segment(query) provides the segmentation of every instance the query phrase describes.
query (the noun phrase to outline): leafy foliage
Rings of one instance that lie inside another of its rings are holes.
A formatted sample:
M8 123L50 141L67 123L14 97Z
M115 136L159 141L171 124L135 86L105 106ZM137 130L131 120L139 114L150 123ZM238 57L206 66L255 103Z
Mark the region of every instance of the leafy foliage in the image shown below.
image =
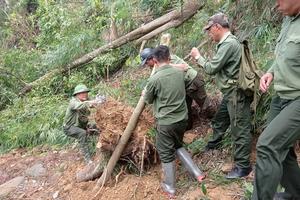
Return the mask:
M63 97L70 96L74 87L79 83L86 83L92 90L92 94L101 93L109 95L135 106L148 77L133 77L126 73L120 82L108 86L105 81L112 73L121 68L135 71L139 64L138 47L134 44L129 44L123 47L100 56L90 62L82 69L55 77L48 81L46 85L40 85L27 98L19 99L18 94L25 84L32 82L53 69L59 69L88 52L110 41L110 29L114 21L117 29L118 35L122 35L157 17L162 15L175 8L181 9L183 0L131 0L127 1L121 0L112 1L103 0L70 1L42 0L10 0L8 6L4 4L0 9L0 93L1 128L0 140L2 149L9 149L17 147L30 146L46 142L53 143L66 142L60 130L64 109L62 102L68 102ZM205 7L186 23L179 28L168 30L172 34L171 47L171 52L182 57L188 54L191 48L198 45L208 37L201 31L210 15L218 11L226 12L232 19L234 32L240 36L247 36L259 67L264 70L268 69L272 63L275 40L279 32L281 17L272 9L273 5L271 1L229 0L221 0L219 1L205 1ZM257 113L257 127L263 127L271 95L267 95L262 101ZM201 50L206 56L212 56L215 45L209 42ZM198 140L188 147L196 154L199 149L203 148L204 140ZM158 44L158 37L149 41L146 46L153 47ZM208 91L214 92L213 79L206 83Z
M243 181L244 195L244 199L246 200L250 200L252 198L253 188L253 184L245 181L244 183Z
M16 99L13 106L10 107L1 112L0 123L0 142L0 151L5 151L9 150L13 148L24 147L32 147L41 144L45 143L52 144L64 144L68 142L67 138L62 131L62 123L67 101L60 96L56 96L51 98L36 97L30 98Z

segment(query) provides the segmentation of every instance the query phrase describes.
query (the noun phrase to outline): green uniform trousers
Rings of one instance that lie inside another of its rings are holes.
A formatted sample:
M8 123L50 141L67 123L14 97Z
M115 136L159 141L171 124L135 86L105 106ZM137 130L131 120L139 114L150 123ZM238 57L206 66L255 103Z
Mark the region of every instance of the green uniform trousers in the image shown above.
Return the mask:
M66 135L77 139L79 143L80 149L80 150L82 153L86 162L89 162L91 159L91 153L89 148L88 137L87 131L81 128L75 126L72 126L68 127L64 127L64 131Z
M275 95L272 100L269 114L267 122L269 123L267 127L260 136L256 147L257 149L257 153L255 173L254 190L252 198L254 200L272 200L275 194L279 183L284 187L287 192L293 195L294 199L300 199L300 169L297 162L297 158L293 147L296 141L300 139L300 99L292 100L285 100Z
M251 128L252 128L251 121L252 115L250 105L253 97L246 96L243 91L235 89L227 95L224 96L217 112L215 116L212 120L213 135L212 139L208 142L207 146L210 148L215 148L219 146L223 136L228 128L230 127L231 131L231 135L234 146L234 156L233 154L235 165L241 168L250 168L250 159L252 139Z
M177 149L182 147L183 143L183 138L184 134L187 124L188 123L184 120L173 124L167 125L157 125L156 143L156 147L161 161L163 163L168 163L174 161L176 157L176 151Z
M187 128L188 130L192 128L193 124L192 107L192 103L194 99L197 104L201 110L207 96L205 88L205 83L203 79L199 73L197 75L192 82L186 89L186 100L188 111L188 123Z

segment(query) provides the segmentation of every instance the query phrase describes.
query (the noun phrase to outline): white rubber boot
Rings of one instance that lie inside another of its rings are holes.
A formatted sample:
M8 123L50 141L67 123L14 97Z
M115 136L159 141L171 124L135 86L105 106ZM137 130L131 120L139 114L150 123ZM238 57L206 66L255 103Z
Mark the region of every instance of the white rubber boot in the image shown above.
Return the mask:
M189 153L182 147L178 149L177 149L176 153L183 164L184 166L190 174L191 175L195 178L200 182L205 178L205 175L198 167L194 162L191 157Z
M173 197L175 197L175 193L176 191L175 187L176 183L175 170L175 161L171 161L173 162L166 163L162 163L163 177L164 175L163 181L161 184L161 186L164 192L167 193L168 196L172 198Z

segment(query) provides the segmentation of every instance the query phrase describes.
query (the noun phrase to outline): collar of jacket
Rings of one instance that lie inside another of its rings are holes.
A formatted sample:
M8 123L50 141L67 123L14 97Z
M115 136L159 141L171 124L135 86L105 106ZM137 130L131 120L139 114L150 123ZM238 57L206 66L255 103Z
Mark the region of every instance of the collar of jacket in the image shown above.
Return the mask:
M291 21L293 21L297 19L300 15L300 11L296 16L292 17L291 16Z
M157 67L155 71L155 73L156 73L163 70L171 67L169 64L167 64L160 67Z
M218 44L219 45L223 43L228 37L230 34L231 36L231 32L229 31L225 33Z

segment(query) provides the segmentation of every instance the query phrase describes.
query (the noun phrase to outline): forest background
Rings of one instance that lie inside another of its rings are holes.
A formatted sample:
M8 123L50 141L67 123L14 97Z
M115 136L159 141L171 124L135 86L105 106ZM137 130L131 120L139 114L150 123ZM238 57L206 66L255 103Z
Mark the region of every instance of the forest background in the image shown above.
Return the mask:
M7 152L14 148L27 147L32 147L43 144L61 147L71 142L62 132L62 123L66 108L74 87L81 82L91 88L91 96L100 93L113 97L127 104L135 106L148 77L141 77L136 80L132 80L133 72L139 69L140 61L139 54L140 44L130 42L99 56L77 69L53 76L25 95L19 95L25 86L51 71L56 69L60 69L76 59L93 50L112 41L117 38L175 9L180 10L185 2L181 0L118 0L112 1L103 0L0 0L0 128L0 152ZM204 6L195 16L177 28L173 28L167 31L172 34L171 51L181 57L187 55L192 47L196 46L207 39L207 35L201 30L209 17L216 12L223 12L229 15L232 23L232 31L239 37L248 37L256 62L260 69L265 71L272 65L275 41L279 33L282 17L274 8L275 1L247 0L206 0L201 2ZM270 94L262 100L258 110L256 127L259 132L264 123L270 99ZM107 86L106 81L120 70L127 71L117 87ZM200 50L208 56L212 56L214 52L214 44L210 42ZM215 89L213 77L205 77L207 90L213 94ZM147 41L145 47L154 47L159 44L160 35L157 36Z

